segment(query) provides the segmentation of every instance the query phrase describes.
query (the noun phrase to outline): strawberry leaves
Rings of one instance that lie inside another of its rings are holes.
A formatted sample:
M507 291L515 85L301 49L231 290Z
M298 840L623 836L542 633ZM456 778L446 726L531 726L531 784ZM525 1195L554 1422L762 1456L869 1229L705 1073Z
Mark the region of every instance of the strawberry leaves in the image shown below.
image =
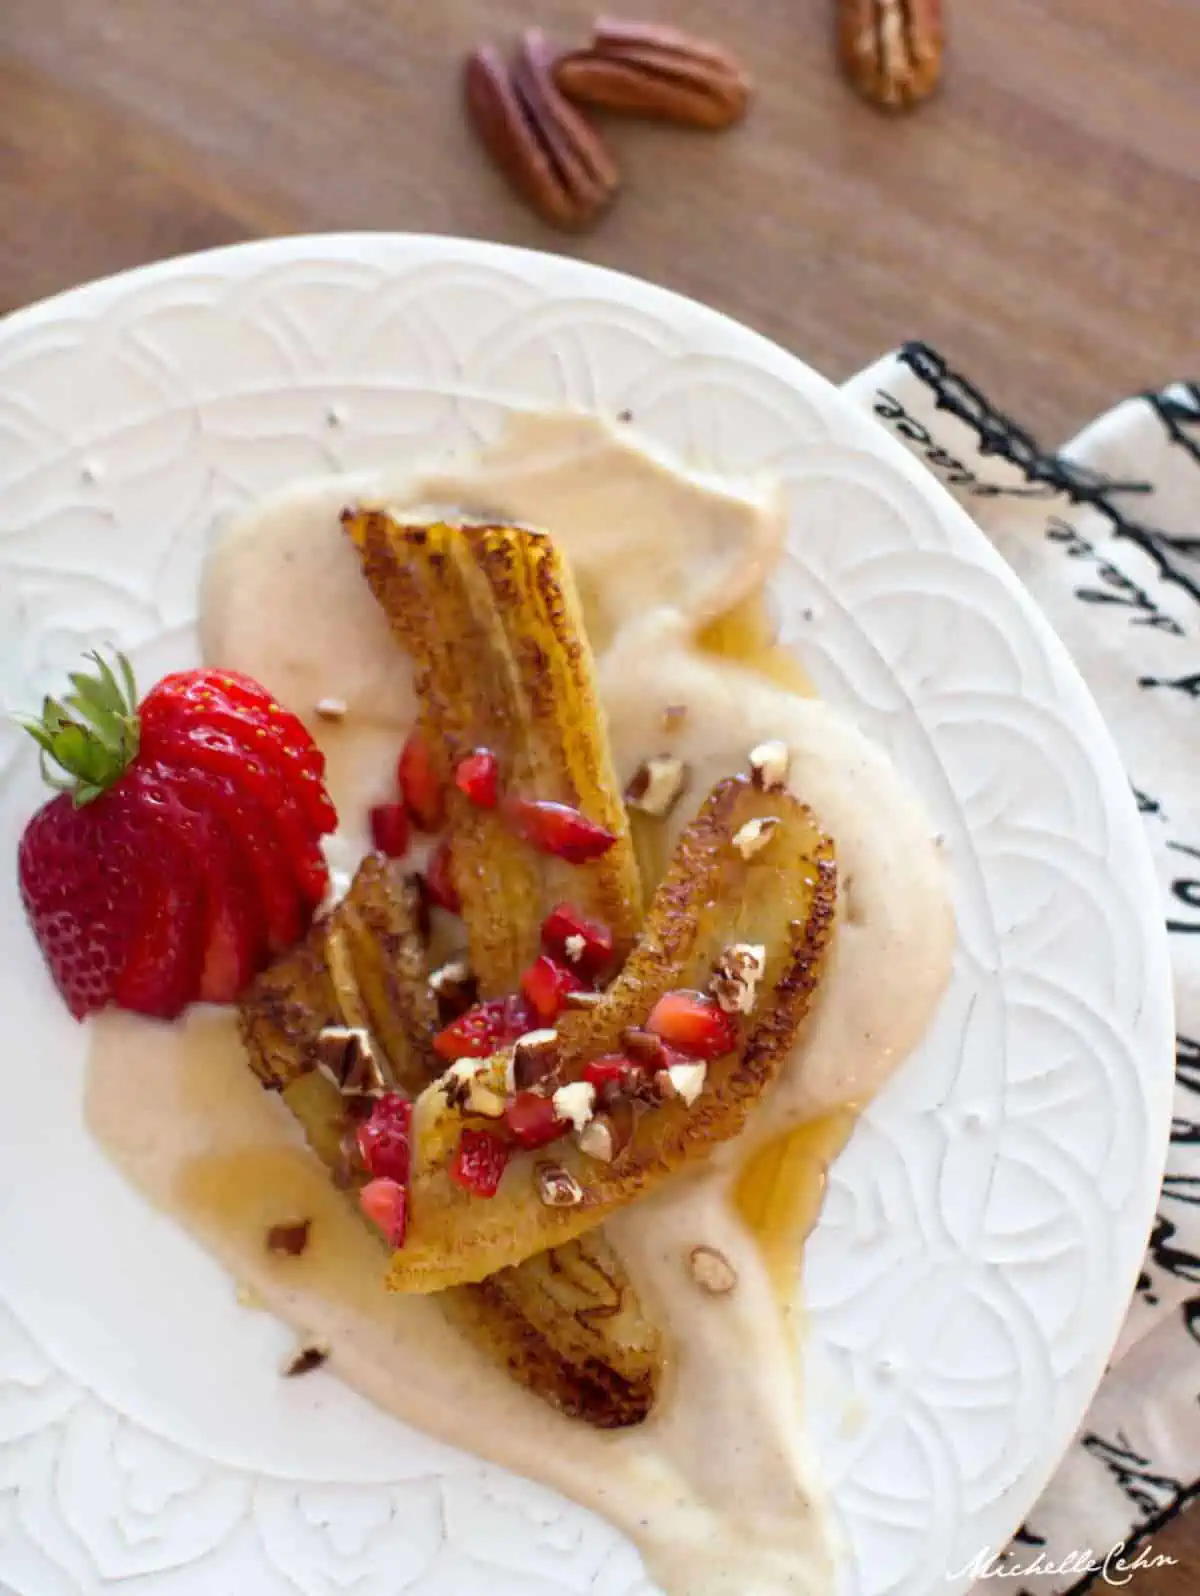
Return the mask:
M87 656L97 667L94 675L76 671L70 678L74 691L62 701L49 696L44 699L41 717L15 717L40 747L42 776L55 791L68 793L77 808L95 800L121 777L138 753L140 738L136 685L131 667L123 653L116 656L121 681L98 652Z

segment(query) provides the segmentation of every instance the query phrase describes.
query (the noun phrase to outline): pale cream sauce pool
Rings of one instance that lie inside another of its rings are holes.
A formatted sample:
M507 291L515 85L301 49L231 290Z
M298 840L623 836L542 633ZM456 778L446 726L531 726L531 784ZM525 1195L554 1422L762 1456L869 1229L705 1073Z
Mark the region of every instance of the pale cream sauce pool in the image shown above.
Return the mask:
M763 646L751 606L780 553L783 517L770 491L757 484L713 484L679 472L593 419L556 415L517 417L499 442L462 467L413 478L339 478L286 493L224 529L205 571L200 632L206 660L253 673L307 720L330 761L330 785L344 823L330 856L348 872L363 850L366 806L391 792L396 751L414 713L409 676L336 521L348 501L434 506L547 527L567 549L584 595L620 776L626 780L644 757L670 749L692 764L695 795L745 764L751 745L779 737L792 749L792 784L835 838L843 890L836 952L815 1013L786 1073L738 1142L724 1147L703 1172L624 1212L607 1229L645 1302L668 1324L674 1353L664 1394L650 1420L635 1430L602 1434L558 1415L512 1383L444 1326L435 1301L390 1296L382 1290L382 1250L299 1141L291 1117L249 1075L229 1015L203 1010L170 1029L114 1014L96 1024L89 1076L88 1122L113 1159L150 1198L179 1216L273 1312L332 1347L331 1367L376 1403L425 1431L549 1484L604 1514L638 1543L651 1574L672 1596L828 1596L835 1577L830 1519L803 1438L788 1276L796 1273L798 1243L815 1217L826 1167L849 1135L854 1116L922 1035L945 983L955 937L942 864L920 804L887 759L839 713L803 694L799 673ZM716 1247L735 1265L739 1284L728 1297L709 1297L690 1280L685 1259L698 1243ZM272 1259L262 1242L269 1223L312 1216L312 1243L301 1260ZM343 700L347 718L335 726L313 713L325 698ZM680 704L687 714L668 735L663 711Z

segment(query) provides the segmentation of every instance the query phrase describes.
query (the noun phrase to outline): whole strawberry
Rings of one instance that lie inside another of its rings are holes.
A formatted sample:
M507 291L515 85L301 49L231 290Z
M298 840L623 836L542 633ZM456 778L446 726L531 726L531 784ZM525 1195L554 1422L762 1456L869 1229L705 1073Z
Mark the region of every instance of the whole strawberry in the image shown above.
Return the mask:
M133 673L122 655L114 668L93 654L95 672L72 675L73 692L61 701L46 698L41 718L22 722L41 747L43 774L59 792L30 821L19 847L19 885L31 925L67 1007L78 1020L110 1004L162 1018L174 1018L191 1001L231 1002L267 959L303 934L329 882L319 839L336 825L336 814L324 788L324 759L301 722L253 681L237 673L202 669L168 675L138 705Z

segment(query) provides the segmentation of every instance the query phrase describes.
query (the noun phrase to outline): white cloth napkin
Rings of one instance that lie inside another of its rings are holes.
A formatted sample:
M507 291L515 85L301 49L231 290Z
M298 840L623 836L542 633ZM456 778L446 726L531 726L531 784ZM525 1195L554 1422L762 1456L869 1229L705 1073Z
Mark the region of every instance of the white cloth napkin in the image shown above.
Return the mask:
M991 1548L974 1596L1077 1596L1107 1583L1134 1583L1155 1556L1153 1534L1200 1493L1200 384L1191 382L1126 401L1090 425L1058 454L1047 454L926 345L910 344L855 377L844 390L906 444L964 506L1016 571L1075 657L1122 753L1153 848L1171 940L1177 1003L1177 1086L1170 1154L1156 1221L1141 1278L1106 1379L1049 1489L1010 1548Z

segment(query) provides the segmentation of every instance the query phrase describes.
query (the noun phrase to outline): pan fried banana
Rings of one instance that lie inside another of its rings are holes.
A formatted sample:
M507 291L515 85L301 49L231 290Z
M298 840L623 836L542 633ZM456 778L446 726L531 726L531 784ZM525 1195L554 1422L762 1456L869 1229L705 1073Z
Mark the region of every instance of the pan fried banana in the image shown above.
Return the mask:
M419 892L396 863L380 855L369 855L360 866L350 890L325 918L314 922L305 940L258 978L240 1007L240 1022L251 1065L265 1086L283 1091L315 1068L314 1038L327 1026L348 1026L374 1033L383 1046L386 1084L415 1096L441 1068L429 1041L438 1021L428 984Z
M708 1064L702 1092L692 1106L678 1099L664 1102L638 1117L627 1145L609 1163L587 1156L564 1138L545 1149L514 1155L496 1195L487 1200L463 1189L451 1175L451 1157L464 1128L485 1130L490 1122L462 1115L460 1097L437 1082L418 1099L409 1227L404 1247L394 1253L389 1283L399 1291L427 1292L482 1278L587 1232L617 1208L655 1189L663 1180L741 1130L750 1109L774 1079L810 1006L833 929L837 878L832 845L805 807L786 793L764 793L739 776L718 785L687 830L650 908L643 933L619 976L596 1006L560 1016L556 1044L558 1079L577 1080L590 1060L621 1052L626 1028L642 1026L657 1001L670 990L706 988L716 960L734 944L760 945L766 952L759 999L752 1014L736 1018L736 1049ZM511 1054L499 1054L484 1066L489 1084L502 1093Z
M452 868L469 937L472 965L486 997L510 992L538 950L538 927L553 905L566 899L611 927L618 961L629 951L641 921L642 896L627 818L620 798L573 578L550 539L540 532L503 526L403 525L382 510L346 511L343 524L359 551L365 575L400 642L415 661L422 718L444 778L471 751L484 745L498 755L507 790L523 799L568 804L617 838L602 858L573 866L519 842L501 810L477 807L448 781Z
M320 1033L328 1027L360 1027L375 1036L377 1060L388 1083L414 1095L437 1073L427 1043L434 1022L417 927L418 903L397 864L372 855L361 866L348 893L331 915L251 986L241 1002L241 1026L251 1065L265 1085L279 1089L314 1150L342 1185L360 1186L367 1177L348 1156L346 1100L330 1079L315 1067ZM635 1424L645 1419L654 1403L665 1355L661 1332L645 1316L620 1262L599 1232L472 1286L445 1293L440 1301L448 1320L518 1380L560 1409L603 1429Z

